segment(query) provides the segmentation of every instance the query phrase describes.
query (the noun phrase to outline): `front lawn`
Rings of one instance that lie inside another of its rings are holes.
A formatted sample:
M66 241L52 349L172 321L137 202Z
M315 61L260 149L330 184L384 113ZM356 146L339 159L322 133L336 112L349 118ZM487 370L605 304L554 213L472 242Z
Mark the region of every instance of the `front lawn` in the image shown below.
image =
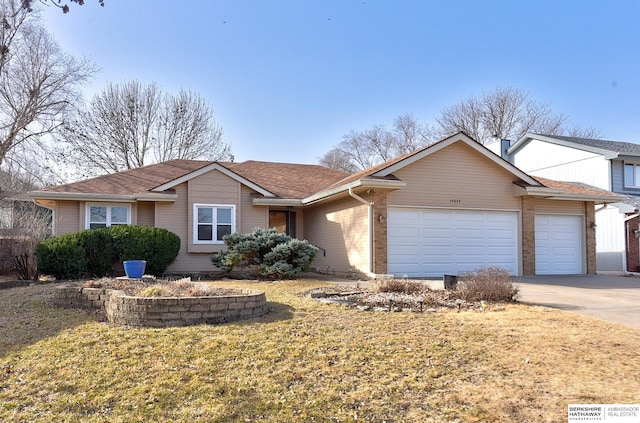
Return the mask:
M259 422L315 421L356 422L450 422L555 422L566 421L568 403L640 403L640 332L631 328L548 308L518 305L490 306L485 312L445 310L437 313L407 313L365 312L339 305L320 303L298 295L324 282L309 281L264 283L224 283L229 287L265 290L272 311L262 318L215 326L208 325L165 329L129 329L98 322L93 315L50 307L52 285L0 290L0 421L33 422Z

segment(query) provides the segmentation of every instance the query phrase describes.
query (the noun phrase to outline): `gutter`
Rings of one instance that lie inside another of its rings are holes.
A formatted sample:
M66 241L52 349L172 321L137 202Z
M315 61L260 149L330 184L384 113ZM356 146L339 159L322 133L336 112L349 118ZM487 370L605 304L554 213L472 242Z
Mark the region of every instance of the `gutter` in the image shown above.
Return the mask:
M143 201L167 201L174 202L178 199L178 194L164 194L147 192L128 194L109 194L87 193L64 193L41 191L32 191L27 194L36 200L67 200L90 201L128 202Z
M369 202L363 198L353 192L353 187L349 187L348 192L351 197L363 204L368 206L368 230L369 234L368 251L368 259L369 263L368 268L370 274L374 274L373 269L373 233L374 235L373 226L373 202Z

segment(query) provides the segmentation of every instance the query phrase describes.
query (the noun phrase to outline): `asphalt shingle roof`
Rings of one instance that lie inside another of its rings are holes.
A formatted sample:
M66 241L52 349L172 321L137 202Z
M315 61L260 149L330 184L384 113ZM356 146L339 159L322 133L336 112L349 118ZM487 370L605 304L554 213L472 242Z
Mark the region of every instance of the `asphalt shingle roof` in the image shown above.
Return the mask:
M640 144L628 142L603 140L599 139L595 139L574 137L538 134L549 138L553 138L570 142L600 149L607 150L621 154L640 155Z
M224 162L217 162L221 166L282 198L304 198L343 178L350 174L316 165L292 164L251 161L247 161L242 163ZM172 160L165 162L146 166L118 173L105 175L68 184L51 187L43 190L49 192L72 193L111 194L121 194L126 195L136 193L150 192L155 188L187 175L216 162L209 161Z
M605 195L612 194L611 192L606 190L595 187L584 183L578 182L574 182L558 181L535 176L534 178L547 187L552 188L561 189L569 193L575 194L598 195Z

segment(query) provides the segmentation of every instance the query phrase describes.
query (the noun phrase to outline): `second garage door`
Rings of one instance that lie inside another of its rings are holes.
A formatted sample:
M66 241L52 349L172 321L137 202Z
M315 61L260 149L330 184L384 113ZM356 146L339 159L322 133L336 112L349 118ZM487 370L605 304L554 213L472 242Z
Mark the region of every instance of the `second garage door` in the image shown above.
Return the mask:
M535 215L535 234L536 244L535 248L536 264L536 274L541 275L564 274L584 274L583 268L582 241L582 217L566 215Z
M411 209L388 209L388 272L397 276L422 277L441 277L445 274L452 274L456 275L485 266L500 266L513 275L518 275L518 214L513 212Z

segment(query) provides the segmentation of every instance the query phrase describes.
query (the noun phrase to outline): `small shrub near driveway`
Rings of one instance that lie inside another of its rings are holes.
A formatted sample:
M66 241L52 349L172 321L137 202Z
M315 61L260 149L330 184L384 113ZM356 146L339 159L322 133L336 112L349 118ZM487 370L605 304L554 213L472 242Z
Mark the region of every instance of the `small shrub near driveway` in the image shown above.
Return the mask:
M457 291L460 298L467 301L472 301L509 302L515 300L518 294L518 289L511 281L509 273L503 268L492 266L477 269L462 274L457 283Z
M429 290L425 285L419 282L405 279L397 279L387 279L377 282L376 287L378 292L391 293L418 294L422 292Z

